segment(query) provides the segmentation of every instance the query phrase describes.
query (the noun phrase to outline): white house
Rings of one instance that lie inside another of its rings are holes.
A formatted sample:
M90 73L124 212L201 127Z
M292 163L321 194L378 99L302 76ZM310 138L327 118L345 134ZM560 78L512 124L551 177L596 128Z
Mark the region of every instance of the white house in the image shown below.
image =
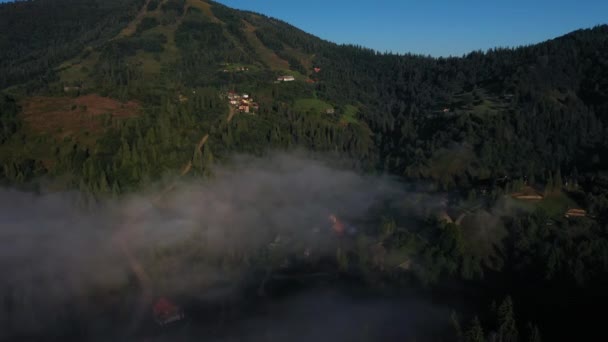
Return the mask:
M278 77L278 79L276 80L286 82L292 81L295 81L295 77L294 76L290 76L286 75L287 76L282 76Z

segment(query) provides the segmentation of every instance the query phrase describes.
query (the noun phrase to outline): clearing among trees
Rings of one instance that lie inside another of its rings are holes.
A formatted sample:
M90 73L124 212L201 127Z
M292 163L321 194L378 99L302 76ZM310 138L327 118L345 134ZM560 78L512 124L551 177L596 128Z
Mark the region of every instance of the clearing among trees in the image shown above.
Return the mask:
M23 109L22 114L24 121L29 128L37 132L50 134L60 139L69 136L92 135L103 132L104 127L104 119L110 121L114 118L127 118L137 116L141 110L140 104L134 101L123 103L117 100L100 96L95 94L90 94L74 98L68 97L36 97L28 98L22 102Z

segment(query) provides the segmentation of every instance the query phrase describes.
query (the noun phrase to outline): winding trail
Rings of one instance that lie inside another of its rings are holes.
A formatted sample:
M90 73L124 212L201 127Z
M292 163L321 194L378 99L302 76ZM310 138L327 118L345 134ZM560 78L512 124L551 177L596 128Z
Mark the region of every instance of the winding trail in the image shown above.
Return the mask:
M193 156L189 162L184 166L181 173L180 172L180 177L182 177L186 175L191 171L193 165L194 153ZM209 134L207 134L202 137L197 146L197 150L200 151L207 141L209 137ZM174 185L173 184L171 187L170 185L171 191L174 187ZM169 191L164 191L163 194L167 192Z
M235 115L236 113L236 111L234 107L230 106L229 109L229 114L227 118L227 122L230 123Z
M116 39L122 37L130 36L134 34L137 28L137 27L141 22L145 15L146 15L148 6L151 0L147 0L143 7L134 19L134 20L129 23L118 35L118 36L112 39Z
M142 321L146 315L154 298L154 293L151 283L151 278L145 270L143 266L133 253L129 245L129 241L135 240L138 230L139 224L148 212L159 204L165 196L177 187L178 179L168 186L157 196L151 202L151 207L149 206L139 209L135 212L128 213L125 221L119 228L113 237L114 242L126 259L131 270L136 277L140 285L141 291L141 295L139 299L131 322L129 327L129 331L134 332L140 326ZM210 138L207 132L196 145L196 149L191 158L183 167L179 177L183 177L191 172L195 153L203 148ZM227 119L227 123L231 122L236 113L234 108L230 107Z

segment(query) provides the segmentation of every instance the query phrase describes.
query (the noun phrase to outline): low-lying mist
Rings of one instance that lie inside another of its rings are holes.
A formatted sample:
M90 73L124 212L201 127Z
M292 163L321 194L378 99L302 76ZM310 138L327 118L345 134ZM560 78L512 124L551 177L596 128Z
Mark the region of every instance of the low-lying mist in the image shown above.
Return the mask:
M149 319L151 301L160 296L204 302L238 297L238 292L253 276L285 266L289 256L320 261L325 257L335 257L336 238L332 236L328 216L333 213L352 222L365 222L370 210L380 204L397 200L404 195L398 183L387 177L361 175L352 171L330 167L322 161L292 155L277 154L264 158L239 157L213 171L213 178L202 181L191 180L180 182L169 192L149 190L85 207L80 204L78 193L27 193L10 189L0 189L0 339L51 340L62 336L85 340L136 336ZM292 329L284 326L301 323L312 328L327 329L320 316L301 313L309 310L349 312L357 323L364 317L388 317L398 313L406 322L422 304L398 307L387 302L358 303L350 301L346 295L316 295L316 290L294 299L284 299L277 306L281 319L271 312L265 317L246 317L236 323L229 340L268 340L268 334L287 340ZM326 339L351 340L352 334L333 331ZM305 335L314 340L324 339L322 333ZM280 324L274 328L274 319Z

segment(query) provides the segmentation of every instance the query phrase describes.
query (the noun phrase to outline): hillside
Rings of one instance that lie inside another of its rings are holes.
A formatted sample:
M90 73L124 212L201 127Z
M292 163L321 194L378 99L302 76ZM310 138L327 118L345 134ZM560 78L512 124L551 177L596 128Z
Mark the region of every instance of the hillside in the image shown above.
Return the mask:
M214 128L218 157L234 151L260 151L273 147L302 146L308 149L341 151L363 162L365 168L382 169L412 179L431 179L445 189L465 179L472 184L493 177L534 177L542 181L558 169L569 176L575 163L584 164L602 149L607 106L602 84L606 78L607 27L584 30L535 46L472 53L462 58L434 59L420 56L383 54L353 46L339 46L311 36L283 22L254 13L237 11L214 2L195 0L170 0L98 5L94 0L78 2L80 6L105 9L93 18L70 17L89 10L75 7L62 11L68 0L3 5L1 14L12 17L27 10L49 13L61 12L65 26L44 30L45 20L29 26L6 26L3 51L18 51L0 73L9 94L26 110L17 120L21 129L12 139L22 150L5 143L0 152L6 156L4 178L14 179L21 172L23 180L42 173L61 174L77 166L64 164L61 155L84 153L93 165L116 165L119 160L107 160L107 155L118 155L119 144L108 137L117 133L130 148L146 149L136 153L156 161L127 172L138 175L125 180L119 169L103 169L109 184L129 186L178 168L187 161L198 136ZM136 120L123 120L124 116L90 101L78 111L71 108L60 117L73 127L76 120L105 121L105 128L88 132L99 123L82 123L85 137L41 130L28 122L36 95L50 96L58 102L46 101L49 107L58 107L70 97L94 94L122 101L133 101L144 108L125 116ZM221 101L219 96L232 91L251 94L260 109L256 116L239 116L233 125L220 124L222 117L228 117L228 101ZM154 143L136 143L146 136L187 136L152 154ZM43 31L47 34L24 50L16 30ZM99 175L91 178L81 173L72 183L82 182L95 190ZM165 119L180 127L168 128L157 124L163 115L171 118ZM296 81L276 83L277 76L292 75ZM77 33L69 26L80 22L88 23ZM68 45L44 45L64 38ZM85 107L93 113L108 113L108 119L86 112ZM164 161L155 159L152 155L174 156ZM452 154L468 156L452 163ZM56 66L42 69L37 64ZM79 36L74 40L64 32ZM106 150L105 156L95 150Z

